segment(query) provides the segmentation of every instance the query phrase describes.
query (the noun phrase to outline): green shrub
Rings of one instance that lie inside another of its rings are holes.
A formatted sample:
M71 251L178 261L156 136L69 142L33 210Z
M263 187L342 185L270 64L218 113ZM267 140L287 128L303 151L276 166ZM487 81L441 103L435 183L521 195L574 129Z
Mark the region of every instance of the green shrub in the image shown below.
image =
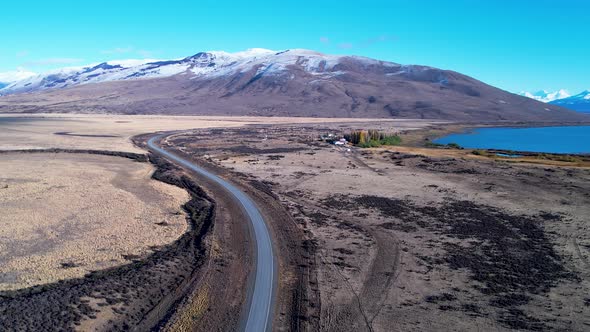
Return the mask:
M376 130L370 129L372 130L355 130L348 134L344 136L345 139L355 145L365 148L378 147L384 145L399 145L401 142L401 138L394 134L387 134Z
M402 143L401 137L400 137L396 135L391 135L393 136L387 136L381 139L381 144L384 145L398 145Z
M429 141L425 143L424 144L425 147L434 148L441 148L445 146L442 144L431 142Z

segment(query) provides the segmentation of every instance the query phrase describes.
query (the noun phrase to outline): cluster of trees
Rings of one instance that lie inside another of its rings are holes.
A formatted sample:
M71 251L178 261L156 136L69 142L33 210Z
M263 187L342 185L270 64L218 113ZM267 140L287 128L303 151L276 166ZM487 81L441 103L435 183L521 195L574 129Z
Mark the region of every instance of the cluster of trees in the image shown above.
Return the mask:
M383 145L397 145L401 143L401 138L394 134L389 134L376 130L372 129L370 130L354 130L348 134L343 136L345 139L355 145L362 147L377 147Z

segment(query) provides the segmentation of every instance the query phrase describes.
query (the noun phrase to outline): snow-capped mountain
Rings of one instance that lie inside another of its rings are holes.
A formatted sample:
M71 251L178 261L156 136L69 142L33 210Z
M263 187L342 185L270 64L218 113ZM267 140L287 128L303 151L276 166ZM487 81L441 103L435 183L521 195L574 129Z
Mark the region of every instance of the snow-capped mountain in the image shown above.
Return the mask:
M83 84L165 77L181 74L197 78L213 78L247 72L255 68L257 76L279 75L287 71L287 67L297 65L310 74L326 77L342 74L337 68L343 57L326 55L308 50L289 50L280 52L263 49L251 49L242 52L230 53L221 51L203 52L181 59L159 61L155 60L132 60L112 61L80 67L63 68L46 73L27 77L0 89L0 95L37 91L42 90L63 88ZM368 66L373 64L379 64L392 67L391 71L386 74L400 74L408 67L365 58L356 57Z
M457 72L419 65L405 65L356 56L328 55L308 50L297 49L282 51L274 51L263 49L250 49L242 52L230 53L221 51L203 52L182 59L160 60L109 61L76 68L66 68L20 80L0 90L0 112L67 112L145 114L219 115L253 115L276 116L403 118L439 119L467 121L547 121L570 122L590 121L585 115L504 91Z
M13 82L4 88L0 90L0 95L37 91L42 90L62 88L82 84L121 80L130 78L141 73L146 77L153 77L164 76L167 74L166 69L170 70L170 66L161 71L154 69L150 71L150 67L145 65L148 63L158 64L158 62L152 62L152 60L123 60L119 61L112 61L80 67L67 67L54 70L41 74L31 75L25 78Z
M18 69L20 70L5 72L0 72L0 89L1 89L16 82L36 75L36 73L28 71L22 69Z
M578 94L567 98L555 100L549 103L551 104L560 106L581 112L590 113L590 90L586 90Z
M567 90L562 89L553 92L549 92L545 90L541 90L533 93L524 91L518 93L523 96L547 103L555 100L569 97L570 95Z

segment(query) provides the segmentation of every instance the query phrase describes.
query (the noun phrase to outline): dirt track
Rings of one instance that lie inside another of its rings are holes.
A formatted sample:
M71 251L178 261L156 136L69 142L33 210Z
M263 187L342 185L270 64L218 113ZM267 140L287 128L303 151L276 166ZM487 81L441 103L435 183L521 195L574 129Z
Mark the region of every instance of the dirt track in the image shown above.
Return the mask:
M227 171L192 155L176 149L174 145L167 145L168 139L163 143L167 148L225 178L241 188L255 200L265 219L273 222L272 232L275 243L281 251L290 252L289 255L278 256L280 276L278 292L278 299L273 330L305 330L308 324L300 320L306 317L318 317L317 309L307 304L317 302L317 295L310 285L310 280L316 280L311 271L314 264L313 246L303 241L305 234L299 230L287 211L274 197L264 190L264 184L237 177ZM224 234L222 241L215 243L219 253L225 257L215 269L218 273L211 276L207 289L218 295L210 297L217 300L213 302L208 302L207 315L202 317L208 322L204 325L198 319L194 327L198 330L207 330L203 326L227 326L228 319L224 322L221 318L231 317L232 312L228 308L227 303L242 303L247 288L245 278L250 267L249 249L250 243L238 240L250 237L244 230L244 221L234 217L240 214L240 210L232 207L231 222L225 220L236 229L231 233L220 233L219 224L225 222L216 216L216 237ZM227 204L233 201L224 197L225 192L206 179L198 177L204 184L211 196L220 204ZM193 305L190 301L179 308L177 316L181 316L183 312L190 312ZM241 282L232 281L234 275L242 276ZM233 313L233 319L238 317L239 307ZM242 246L241 250L235 250L236 245ZM317 321L311 324L317 327ZM219 300L224 297L228 300ZM214 262L219 263L216 258Z

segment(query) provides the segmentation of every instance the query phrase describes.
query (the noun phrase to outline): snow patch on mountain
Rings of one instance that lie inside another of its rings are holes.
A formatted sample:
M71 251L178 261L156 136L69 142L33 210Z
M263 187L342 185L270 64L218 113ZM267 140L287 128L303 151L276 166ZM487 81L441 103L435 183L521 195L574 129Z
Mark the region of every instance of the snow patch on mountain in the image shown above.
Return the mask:
M295 49L279 51L257 48L253 48L248 50L232 53L221 51L201 52L189 57L170 60L142 59L116 60L91 64L86 66L63 68L41 74L29 73L9 82L8 86L0 87L0 95L64 88L79 85L102 82L167 77L183 73L190 75L192 79L206 79L245 73L252 73L256 78L286 74L286 79L294 79L296 75L304 74L316 76L320 79L326 79L344 74L352 68L369 71L378 68L378 73L385 75L406 74L414 75L419 72L426 71L431 67L413 66L402 66L396 63L386 62L358 56L348 56L328 55L306 49ZM441 76L432 82L446 83L446 78Z
M540 101L546 103L552 102L552 101L566 98L571 96L568 91L564 89L561 89L553 92L549 92L545 90L541 90L533 93L524 91L521 92L520 95Z
M22 69L15 70L17 71L0 72L0 83L2 83L6 84L16 82L36 75L36 73Z
M102 63L79 67L70 67L57 69L20 80L13 83L0 90L0 95L49 89L54 88L64 88L69 86L110 81L115 81L136 78L147 78L171 76L187 70L187 66L176 64L164 66L153 65L159 63L149 60L116 60Z
M161 59L126 59L122 60L113 60L105 62L111 65L119 65L123 67L128 68L143 65L149 63L155 62L162 61Z
M581 112L590 113L590 89L584 91L580 93L566 98L555 100L549 103L556 105L564 107Z
M590 90L586 90L576 95L565 97L567 98L561 98L554 101L555 102L568 102L585 101L590 100Z
M203 61L199 61L191 70L196 76L204 76L217 77L227 75L231 73L243 73L255 68L257 69L257 75L269 75L281 73L286 70L288 66L298 65L304 68L309 73L317 73L331 71L338 64L341 57L337 56L326 55L312 51L299 49L289 50L279 52L265 49L248 49L250 50L234 53L230 53L219 51L208 52L206 57L202 56Z

